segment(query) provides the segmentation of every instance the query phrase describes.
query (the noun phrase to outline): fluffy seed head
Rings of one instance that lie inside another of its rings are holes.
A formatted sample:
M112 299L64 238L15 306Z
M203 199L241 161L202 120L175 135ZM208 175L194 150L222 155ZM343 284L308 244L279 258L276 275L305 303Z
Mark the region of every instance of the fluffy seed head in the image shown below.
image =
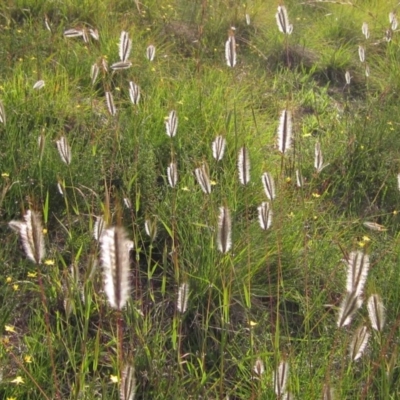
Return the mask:
M223 253L227 253L231 248L232 244L231 239L231 219L229 209L226 207L219 207L220 212L218 220L218 236L217 238L218 250Z
M385 308L381 298L378 294L374 294L369 297L367 304L368 313L372 328L378 332L382 332L385 324Z
M248 149L246 147L242 147L239 151L238 156L238 168L239 180L242 185L247 185L250 181L250 162Z
M186 312L188 303L189 293L189 284L187 283L182 283L179 288L178 292L177 307L178 312L182 313L182 314Z
M275 197L275 187L274 180L272 176L269 172L265 172L261 177L265 193L269 200L273 200Z
M293 29L293 25L289 23L289 20L287 11L285 6L278 6L278 10L275 16L276 18L277 23L279 31L285 34L289 35L292 33Z
M206 164L202 164L201 167L195 169L195 175L196 179L200 186L202 190L205 194L210 194L211 192L211 183L208 172L208 167Z
M282 396L286 391L287 382L289 374L289 365L286 361L282 361L279 365L275 372L273 374L273 383L275 392L277 396Z
M258 208L259 223L261 228L261 229L265 230L269 229L272 223L272 211L270 207L268 202L263 202Z
M281 153L284 154L291 148L292 142L292 121L291 112L286 109L282 111L279 124L278 131L278 148Z
M32 210L28 210L24 216L24 221L12 221L8 224L12 229L19 233L26 256L32 261L36 264L40 264L45 255L45 248L44 243L43 230L41 222L40 214Z
M178 119L177 114L175 110L172 110L169 114L168 118L166 122L166 132L168 136L172 138L173 137L176 135L178 124Z
M125 62L127 61L130 55L131 50L132 46L132 42L130 38L129 39L129 35L126 31L122 31L121 34L119 44L119 51L120 61Z
M369 256L359 251L354 251L349 254L347 262L347 281L346 288L348 292L354 292L357 297L362 294L367 277L368 272L370 264L369 261Z
M136 389L135 369L133 365L126 365L121 375L120 398L120 400L134 400Z
M120 310L124 307L129 297L130 293L129 264L129 250L133 247L133 243L128 239L125 230L119 227L112 227L104 230L100 240L101 246L101 259L103 268L104 284L105 290L111 307Z
M63 136L58 140L56 141L57 149L59 153L61 159L65 164L70 165L72 157L71 149L69 145L65 136Z
M219 136L216 137L212 144L212 150L214 159L216 159L218 161L222 160L225 150L226 145L226 141L224 137L219 135Z
M156 49L154 45L149 45L146 50L146 56L149 61L153 61L155 56Z
M232 68L235 67L236 63L236 43L234 35L232 33L226 42L225 47L225 54L227 66Z
M140 87L133 82L131 80L129 83L129 94L132 104L136 105L139 103L140 99Z
M362 300L357 296L355 292L348 292L342 301L339 309L339 313L338 317L337 324L339 328L346 326L350 324L354 314L362 305Z
M178 173L177 166L175 162L171 162L167 168L167 176L170 187L174 188L176 185L178 181Z
M354 334L349 347L349 356L352 361L356 361L357 359L361 358L366 347L369 339L370 334L366 326L362 326L358 328Z

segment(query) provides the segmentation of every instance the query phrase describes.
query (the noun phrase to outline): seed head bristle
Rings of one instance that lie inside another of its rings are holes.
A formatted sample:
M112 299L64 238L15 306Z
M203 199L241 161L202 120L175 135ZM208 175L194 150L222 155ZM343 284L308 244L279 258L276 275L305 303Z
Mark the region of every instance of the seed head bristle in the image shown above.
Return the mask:
M65 136L61 136L59 140L56 141L57 149L61 159L65 164L70 165L72 157L71 149Z
M250 181L250 162L248 149L246 147L242 147L239 151L238 156L238 168L239 180L242 185L247 185Z
M96 220L93 226L93 236L96 241L100 241L101 239L101 237L106 225L104 220L102 216L95 216Z
M133 82L131 80L129 83L129 94L132 104L136 105L139 103L140 99L140 87Z
M225 54L227 66L231 67L231 68L235 67L236 63L236 44L235 37L232 31L227 40L225 46Z
M347 279L346 290L349 292L354 292L357 297L362 294L367 277L368 272L370 264L369 261L369 256L359 251L354 251L349 254L347 262Z
M168 136L172 138L173 137L176 135L177 131L178 123L178 119L177 114L175 110L172 110L169 114L169 115L166 122L166 132Z
M115 116L117 111L115 106L112 93L108 91L105 92L106 102L107 108L111 116Z
M292 122L291 111L284 109L281 114L278 130L278 148L281 153L284 154L291 148L292 142Z
M385 324L385 308L382 301L381 297L377 294L373 294L368 298L367 305L368 313L372 328L378 332L382 332Z
M273 200L276 196L275 191L275 185L274 180L272 176L269 172L265 172L261 177L264 189L266 195L269 200Z
M289 365L286 361L282 361L279 365L275 372L273 374L273 380L274 390L277 396L283 396L286 391L286 389L289 373Z
M354 334L349 347L349 356L352 361L355 361L360 358L363 354L367 345L369 338L370 334L366 326L362 326L358 328Z
M258 358L255 363L253 369L254 373L259 376L260 376L265 373L265 369L263 361L259 358Z
M171 162L167 168L167 176L169 185L173 188L177 185L178 179L178 174L177 165L175 162Z
M110 67L111 69L115 71L129 69L132 65L133 64L129 61L118 61L120 62L113 63Z
M6 116L4 107L2 102L0 100L0 123L3 123L1 124L6 125Z
M129 59L130 54L132 46L132 42L127 31L122 31L120 36L119 47L119 51L120 61L125 62Z
M135 369L133 365L126 365L121 375L120 398L120 400L134 400L136 389Z
M217 238L218 250L223 253L227 253L231 248L232 244L231 239L231 219L229 209L226 207L219 207L220 212L218 222L218 236Z
M178 292L177 307L178 312L182 313L182 314L186 312L188 303L189 293L189 284L187 283L182 283L179 288Z
M202 190L205 194L210 194L211 192L211 183L208 172L208 167L204 162L201 166L195 169L195 174L197 181L199 184Z
M126 231L120 227L112 227L104 230L100 240L101 246L101 262L102 260L105 289L111 307L120 310L124 307L129 297L130 293L129 264L129 251L133 246L133 242L127 239Z
M149 45L146 50L146 56L149 61L153 61L155 56L156 49L154 45Z
M45 248L44 241L43 230L40 217L40 214L32 210L28 210L24 216L24 221L12 221L8 224L13 230L18 232L20 236L25 253L28 258L36 264L40 264L45 255Z
M91 66L90 75L92 85L94 85L97 79L100 69L97 63L95 63Z
M283 6L278 6L278 9L276 15L275 15L279 31L285 34L289 35L292 33L293 29L293 25L289 23L288 13L287 12L286 7L282 5Z
M355 292L347 292L343 299L339 309L339 313L338 317L337 324L339 328L346 326L350 324L354 314L362 305L362 299L358 296L357 296Z
M216 159L218 161L222 160L225 150L226 145L226 141L224 137L219 135L219 136L216 137L212 144L212 150L214 159Z
M272 223L272 214L273 216L272 210L268 202L263 202L258 208L259 223L261 228L261 229L266 230L270 228Z

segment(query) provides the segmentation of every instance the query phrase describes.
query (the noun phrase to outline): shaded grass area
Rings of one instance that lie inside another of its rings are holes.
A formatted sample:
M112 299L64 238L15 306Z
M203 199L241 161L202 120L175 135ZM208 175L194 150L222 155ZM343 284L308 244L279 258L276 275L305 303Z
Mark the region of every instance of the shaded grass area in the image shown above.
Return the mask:
M283 360L291 366L287 389L296 398L321 399L324 385L334 386L337 398L396 398L399 388L397 359L398 333L398 183L398 33L394 30L390 43L384 39L390 7L372 1L354 2L352 6L323 2L285 3L295 30L289 37L279 33L274 16L276 3L255 1L245 5L226 1L192 2L65 1L57 2L21 0L0 5L1 64L0 69L0 100L5 108L6 124L0 124L0 223L2 272L0 299L2 398L63 398L74 399L117 398L124 365L134 365L138 399L196 398L267 399L277 397L272 376ZM108 306L103 286L100 244L91 237L97 216L103 216L108 226L124 226L135 246L130 253L131 298L121 314ZM386 307L387 323L382 333L371 329L365 304L349 327L337 329L338 309L345 294L346 267L342 260L357 248L370 256L371 266L363 298L379 293ZM24 257L24 248L7 223L20 219L28 209L38 211L43 219L47 254L39 267ZM90 73L91 65L118 62L118 40L123 29L132 37L131 69L118 71L102 70L93 85ZM259 229L257 206L267 200L260 181L263 172L270 172L275 179L277 196L271 203L274 221L268 231ZM293 149L283 157L278 151L276 135L280 112L286 108L293 112ZM232 250L225 255L217 251L218 214L221 205L232 211ZM347 351L356 328L364 323L372 335L362 359L351 362ZM252 179L246 187L239 183L236 158L242 145L249 149ZM235 69L225 66L224 45L231 27L235 25L238 59ZM212 184L211 195L203 194L193 170L206 163ZM63 32L67 29L98 29L100 40L64 37ZM224 158L217 162L212 156L211 143L218 134L228 140ZM186 281L190 286L188 309L182 314L177 310L178 288ZM55 142L65 136L73 152L70 166L62 162ZM172 109L179 117L178 134L172 139L165 134L165 120ZM326 166L320 173L314 168L315 142L320 142ZM168 184L167 166L176 161L180 178L175 189ZM129 81L139 84L142 98L137 106L129 101ZM370 77L358 57L358 45L365 46ZM112 92L117 113L110 116L104 93ZM158 227L154 240L145 233L146 220ZM154 62L146 59L146 47L152 43L157 48ZM361 33L362 22L368 21L372 35L367 41ZM256 359L262 360L266 370L262 375L254 370ZM377 230L368 230L363 222L379 223ZM32 87L41 78L46 84L40 91ZM303 178L303 185L297 185L296 170ZM346 70L352 77L350 85L346 84Z

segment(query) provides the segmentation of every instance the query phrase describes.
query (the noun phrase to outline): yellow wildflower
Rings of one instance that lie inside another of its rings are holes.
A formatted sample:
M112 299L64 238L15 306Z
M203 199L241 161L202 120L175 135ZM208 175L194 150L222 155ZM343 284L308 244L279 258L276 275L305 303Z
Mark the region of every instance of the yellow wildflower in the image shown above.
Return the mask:
M24 361L27 363L32 363L32 356L28 355L25 355L24 357Z
M23 378L21 376L17 376L16 378L11 381L11 383L14 383L18 385L21 384L25 383L24 382Z
M5 325L5 330L6 332L15 333L15 327L10 325Z

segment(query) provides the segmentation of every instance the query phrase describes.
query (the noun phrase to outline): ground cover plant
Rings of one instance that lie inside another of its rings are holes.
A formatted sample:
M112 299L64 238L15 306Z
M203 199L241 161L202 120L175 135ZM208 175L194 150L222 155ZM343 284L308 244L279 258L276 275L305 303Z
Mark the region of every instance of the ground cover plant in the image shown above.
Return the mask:
M395 2L367 1L248 1L74 1L19 0L2 2L0 9L0 242L0 397L6 399L353 399L397 399L400 392L398 361L400 313L399 270L400 148L398 107L400 43Z

